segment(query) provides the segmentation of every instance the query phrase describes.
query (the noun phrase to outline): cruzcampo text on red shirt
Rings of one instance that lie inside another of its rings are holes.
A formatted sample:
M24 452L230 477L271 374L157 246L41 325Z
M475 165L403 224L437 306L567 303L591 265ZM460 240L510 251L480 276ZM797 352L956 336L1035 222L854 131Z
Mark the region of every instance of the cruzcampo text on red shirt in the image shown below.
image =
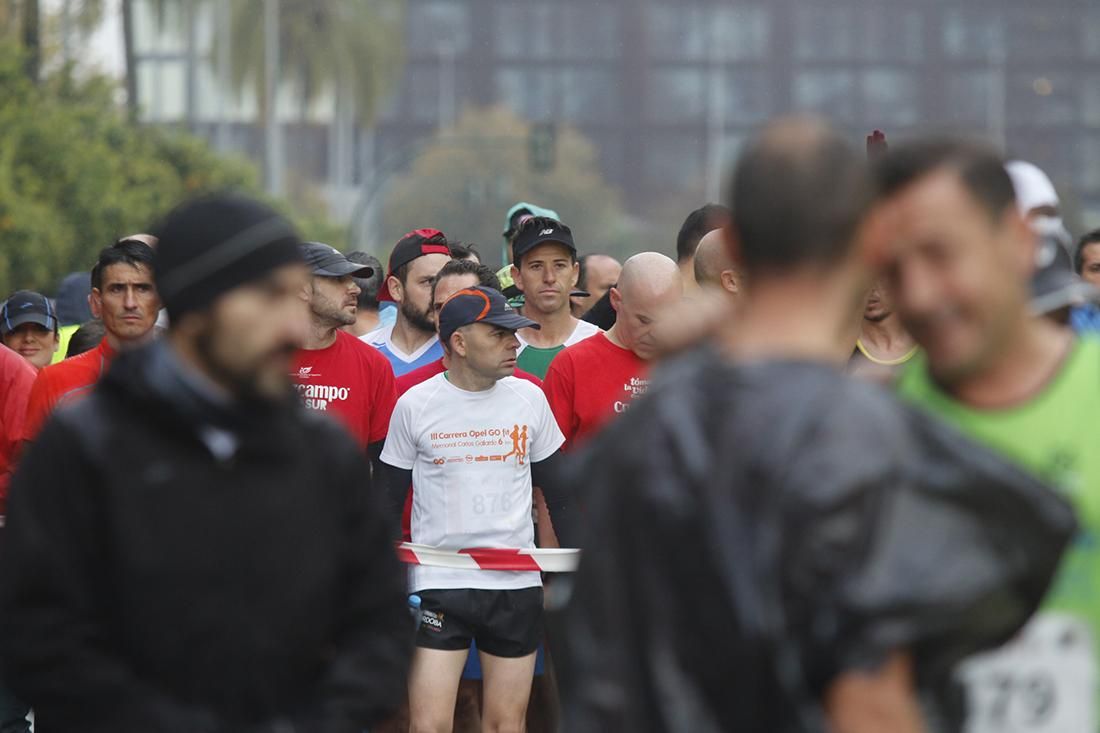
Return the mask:
M308 408L330 413L348 429L363 448L385 440L396 399L393 371L388 360L373 347L338 329L333 345L323 349L313 350L300 349L296 352L291 376L301 397Z

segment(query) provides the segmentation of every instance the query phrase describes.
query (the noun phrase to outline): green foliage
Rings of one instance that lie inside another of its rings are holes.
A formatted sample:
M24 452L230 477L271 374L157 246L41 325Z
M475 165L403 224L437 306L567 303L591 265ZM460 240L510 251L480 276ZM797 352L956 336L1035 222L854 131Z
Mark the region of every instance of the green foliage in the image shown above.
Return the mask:
M295 86L303 110L327 91L342 95L351 101L350 107L362 123L372 120L378 103L390 89L399 72L402 59L402 34L403 0L280 0L279 28L281 79L290 80ZM252 87L261 101L265 95L264 68L264 0L231 0L232 19L230 35L234 86L239 91Z
M248 161L219 157L200 140L171 129L137 126L129 123L115 99L115 84L100 78L78 83L61 73L35 87L22 75L22 55L12 43L0 43L0 298L17 288L35 288L51 294L59 279L68 271L88 269L99 250L121 236L145 230L160 216L187 197L207 191L234 188L255 194L259 191L256 171ZM323 232L320 222L307 223Z
M572 230L581 253L603 252L619 256L634 251L617 190L601 178L595 146L574 129L564 126L557 131L555 165L549 173L530 171L528 151L530 125L504 107L465 110L455 127L443 132L421 152L408 173L397 178L383 207L384 242L375 244L385 254L401 234L419 227L441 228L449 237L478 243L486 260L497 261L506 210L520 200L555 209Z

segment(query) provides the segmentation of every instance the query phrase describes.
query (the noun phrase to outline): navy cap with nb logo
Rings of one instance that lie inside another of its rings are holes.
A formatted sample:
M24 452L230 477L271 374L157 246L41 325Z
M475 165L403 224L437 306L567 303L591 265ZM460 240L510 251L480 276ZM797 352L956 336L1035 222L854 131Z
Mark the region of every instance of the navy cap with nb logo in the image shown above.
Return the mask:
M475 323L485 323L514 331L523 328L540 328L539 324L519 314L508 305L503 295L497 291L489 288L479 286L461 290L450 297L444 304L438 315L439 331L441 341L446 344L455 331L465 326Z

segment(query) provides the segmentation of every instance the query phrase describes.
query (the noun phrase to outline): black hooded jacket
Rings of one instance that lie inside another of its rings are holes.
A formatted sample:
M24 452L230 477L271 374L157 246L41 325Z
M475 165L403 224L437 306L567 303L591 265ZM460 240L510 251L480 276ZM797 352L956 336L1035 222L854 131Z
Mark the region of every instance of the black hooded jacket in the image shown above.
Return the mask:
M172 379L174 356L162 342L120 357L87 400L54 416L26 456L13 483L0 572L0 641L6 681L35 709L37 731L183 733L264 731L358 733L386 715L402 698L413 629L405 598L405 579L390 542L381 500L371 489L366 459L339 427L293 403L220 409ZM232 455L209 448L202 432L213 425L238 443Z
M636 733L747 731L820 733L826 729L820 701L833 681L846 672L879 665L891 651L906 650L913 656L918 686L951 728L958 710L950 683L953 666L966 656L1002 643L1018 631L1042 600L1076 524L1067 502L1036 480L946 426L902 406L878 388L847 379L826 366L807 362L773 362L733 366L706 349L669 366L627 414L589 444L575 469L589 485L589 534L567 617L566 654L558 654L570 733L621 731Z

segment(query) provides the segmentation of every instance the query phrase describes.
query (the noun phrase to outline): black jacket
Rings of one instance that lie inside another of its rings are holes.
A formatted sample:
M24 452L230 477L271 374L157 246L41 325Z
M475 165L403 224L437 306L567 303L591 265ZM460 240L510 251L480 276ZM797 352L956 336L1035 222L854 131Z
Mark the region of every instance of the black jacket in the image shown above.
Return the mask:
M878 388L849 380L822 365L789 361L730 366L713 353L701 350L658 374L646 397L589 444L576 469L588 484L589 534L567 617L566 651L556 655L568 703L565 730L581 733L624 730L636 733L747 731L818 733L825 729L819 701L833 680L846 671L877 665L891 650L911 651L920 690L951 718L950 672L959 659L1010 639L1040 603L1076 526L1068 504L1041 483L945 426L898 404Z
M265 731L358 733L387 714L402 699L411 641L411 619L406 605L404 573L395 558L379 497L371 490L365 458L340 428L289 401L214 414L186 391L164 383L165 343L120 356L90 398L53 418L23 460L12 488L0 573L0 643L6 680L35 710L37 731L178 732L182 733ZM240 445L233 456L219 461L199 436L202 424L215 424L235 435Z

